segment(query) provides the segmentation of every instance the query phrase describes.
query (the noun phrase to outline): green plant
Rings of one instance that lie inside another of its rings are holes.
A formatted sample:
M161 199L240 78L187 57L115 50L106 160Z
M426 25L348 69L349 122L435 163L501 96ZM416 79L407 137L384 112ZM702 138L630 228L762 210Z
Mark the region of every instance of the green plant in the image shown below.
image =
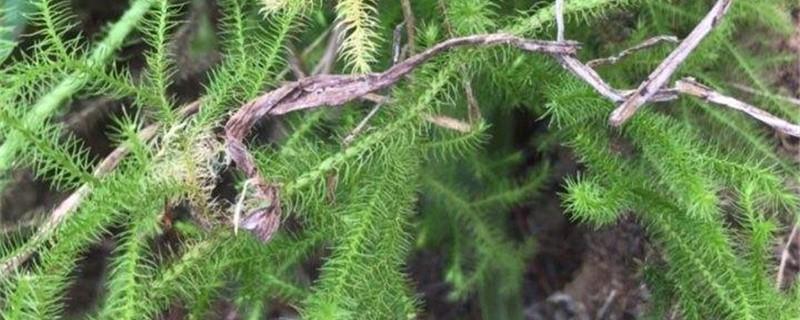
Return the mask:
M343 107L298 111L271 120L258 139L245 139L263 183L231 166L220 129L244 105L278 88L308 62L329 63L334 71L356 74L387 69L414 47L418 52L456 36L498 32L519 37L552 39L555 17L551 1L480 0L412 1L413 20L400 1L355 1L217 0L220 18L202 41L223 57L199 80L205 89L193 103L176 94L181 55L176 44L185 37L183 17L192 6L206 1L132 0L124 14L98 37L82 37L66 0L29 0L33 32L21 38L4 24L0 28L0 102L0 171L7 175L16 167L26 166L56 189L73 194L33 231L22 229L5 235L0 253L3 268L0 306L4 317L42 319L64 317L66 290L73 284L82 254L102 239L113 239L114 247L101 298L79 316L117 319L156 318L177 302L194 318L213 318L215 302L224 298L241 317L256 319L286 304L307 319L414 318L424 313L426 301L417 294L406 264L416 251L444 252L444 267L437 271L448 284L451 301L476 300L484 319L521 319L523 312L522 285L527 263L537 250L536 238L515 234L509 224L509 209L535 201L551 184L563 185L562 202L572 219L601 229L630 212L645 226L661 258L644 263L645 278L655 294L649 313L657 319L677 303L684 318L789 319L800 310L800 289L776 290L770 248L785 217L793 221L799 198L786 182L797 183L796 165L775 151L769 135L750 118L689 98L646 107L618 130L606 124L614 105L558 65L558 59L505 47L456 49L435 56L404 78L383 87L377 98L347 100ZM757 45L738 39L750 28L763 28L779 37L791 32L788 1L736 1L729 13L679 70L723 92L741 75L760 93L755 102L781 117L797 120L797 112L769 89L766 71L786 61L760 58ZM659 34L686 34L708 10L708 1L576 0L566 2L567 38L581 41L580 58L608 56ZM95 162L80 141L57 124L69 100L87 96L109 96L132 105L113 121L114 156ZM664 57L670 46L651 48L597 71L615 87L635 87ZM579 173L561 183L547 158L561 143L569 147L583 165ZM538 137L513 138L520 124L511 113L549 122ZM137 36L146 48L144 67L137 69L118 60ZM597 31L607 14L631 13L630 26ZM415 23L416 38L388 40L400 21ZM270 211L258 237L245 230L255 214ZM2 21L13 12L2 7ZM326 57L339 51L338 61ZM328 48L321 44L331 34Z

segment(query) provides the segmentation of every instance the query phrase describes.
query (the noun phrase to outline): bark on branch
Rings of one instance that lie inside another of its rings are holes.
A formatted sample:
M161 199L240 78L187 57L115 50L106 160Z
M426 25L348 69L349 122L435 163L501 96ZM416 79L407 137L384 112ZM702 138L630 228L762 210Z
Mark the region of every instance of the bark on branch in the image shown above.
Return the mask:
M398 82L420 65L437 55L453 48L468 46L489 46L506 45L515 47L524 51L561 56L575 55L579 44L570 41L557 42L526 39L508 34L487 34L454 38L440 43L395 65L382 73L374 73L363 75L321 75L304 78L284 85L253 100L245 105L231 117L225 126L226 151L237 167L245 173L259 200L263 202L263 206L249 214L244 220L250 222L241 227L251 230L263 241L268 241L277 228L276 221L280 215L281 208L277 186L267 182L259 173L253 158L246 148L244 142L254 124L262 118L280 115L299 110L324 106L338 106L391 86Z
M612 126L619 126L629 119L641 106L650 100L669 80L672 74L676 71L679 66L699 44L719 23L732 4L734 0L718 0L714 6L709 12L693 30L679 45L650 75L647 80L610 115L609 122Z

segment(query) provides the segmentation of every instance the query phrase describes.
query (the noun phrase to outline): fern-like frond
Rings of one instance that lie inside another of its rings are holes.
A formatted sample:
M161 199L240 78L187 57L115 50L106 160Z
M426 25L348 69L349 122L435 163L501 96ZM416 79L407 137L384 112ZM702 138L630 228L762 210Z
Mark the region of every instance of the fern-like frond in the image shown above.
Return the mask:
M171 32L177 25L176 18L180 5L172 3L168 0L154 0L154 10L143 22L140 27L151 50L146 56L148 66L145 77L148 83L148 90L154 92L158 98L156 106L147 106L155 109L159 113L159 118L167 127L177 119L172 108L172 100L168 93L171 83L171 79L175 72L169 46L169 39Z
M140 297L144 296L147 288L143 285L150 277L150 267L147 258L148 239L158 230L159 214L162 209L157 203L147 203L147 208L137 208L137 212L131 213L127 230L121 234L112 265L110 274L106 284L109 289L109 293L104 302L101 314L103 318L114 319L138 319L144 309Z
M32 165L36 174L42 177L47 177L53 185L61 189L74 189L84 183L96 183L97 179L91 175L91 163L87 151L78 140L70 135L62 139L59 126L46 125L39 131L32 131L25 126L22 119L8 111L0 111L0 122L4 126L12 129L14 133L22 137L29 145L22 151L22 159L28 160L27 164Z
M76 53L78 38L68 39L66 34L76 27L77 23L73 21L74 17L69 11L69 2L60 0L34 0L30 1L33 11L29 18L31 22L37 25L41 29L37 32L45 37L43 40L36 45L40 48L53 47L58 57L62 59L70 58Z
M377 29L379 25L375 19L377 12L371 0L339 0L336 6L338 21L342 25L345 32L345 37L340 47L344 59L348 66L356 73L365 73L371 71L371 65L376 62L378 53L382 39Z
M336 243L333 254L322 268L322 274L314 292L308 299L304 315L307 319L343 319L361 316L368 318L412 318L416 310L414 299L409 295L405 276L397 269L403 264L403 259L399 259L409 247L408 232L408 220L414 200L415 180L415 161L408 150L399 150L407 153L405 163L397 163L392 168L381 168L373 172L378 173L370 183L363 188L363 201L358 201L355 208L348 208L343 218L342 239ZM372 285L378 280L383 284L379 286Z
M55 114L60 107L87 83L87 75L79 71L73 73L64 79L36 102L25 116L21 123L26 129L34 132L42 129L41 127ZM127 36L140 21L151 5L150 0L136 0L120 19L110 28L105 38L97 44L86 59L85 64L91 66L102 66L109 60ZM18 153L25 148L26 140L20 133L11 133L0 147L0 171L6 171L11 168ZM42 0L42 4L49 8L50 4L48 0Z

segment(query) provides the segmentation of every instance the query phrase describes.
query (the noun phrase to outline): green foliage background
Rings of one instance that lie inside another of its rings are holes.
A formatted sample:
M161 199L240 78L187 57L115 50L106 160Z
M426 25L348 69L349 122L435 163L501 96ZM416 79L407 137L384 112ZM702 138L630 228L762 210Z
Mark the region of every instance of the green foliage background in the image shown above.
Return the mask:
M645 227L663 261L643 262L644 277L654 293L648 314L662 319L676 301L684 319L790 319L800 314L800 289L775 290L772 248L779 232L797 211L797 165L776 150L772 133L745 116L691 99L648 106L619 130L607 127L606 119L613 106L548 58L504 48L458 50L434 59L388 93L392 98L369 123L369 128L346 146L340 142L373 107L367 102L292 114L280 120L283 133L268 143L251 140L261 172L280 185L285 208L284 226L272 241L264 245L247 233L232 231L233 201L215 193L227 164L217 130L239 105L284 82L288 46L314 48L304 57L311 62L319 60L325 46L313 47L338 20L347 23L336 72L351 73L384 70L391 62L391 31L403 18L400 1L218 0L222 24L195 42L221 52L222 59L208 75L198 114L185 120L176 110L182 105L170 89L179 70L171 48L188 2L164 0L131 0L126 13L91 39L74 32L77 23L70 2L57 0L1 1L0 171L27 166L57 189L70 192L85 184L92 192L79 208L42 239L26 229L4 235L0 258L4 262L30 249L38 253L31 263L2 276L0 304L5 319L49 319L63 316L65 291L73 281L77 262L89 246L112 234L116 245L102 295L95 307L80 316L107 319L154 318L176 301L187 307L192 318L209 318L215 299L226 296L245 318L258 319L277 304L291 305L307 319L408 319L425 312L406 265L413 252L430 249L447 254L442 272L454 301L476 296L485 319L522 318L522 279L527 262L537 250L536 238L519 238L509 227L508 210L525 202L534 206L543 189L555 176L546 154L563 144L572 150L583 166L579 174L564 180L563 204L572 219L598 228L612 224L629 212ZM679 70L727 93L737 81L761 91L753 102L786 119L800 122L800 113L771 90L770 71L785 65L788 57L758 50L791 33L790 1L736 1L728 16ZM567 37L582 42L581 60L607 56L658 34L686 35L711 5L711 1L606 0L567 0ZM553 7L549 1L481 0L414 0L418 49L454 36L502 31L539 39L553 38ZM114 121L114 142L132 150L118 168L106 176L91 175L96 162L78 139L65 134L57 120L73 98L104 95L128 102L133 110ZM667 55L668 45L635 55L618 64L597 69L615 87L633 88ZM431 114L468 119L465 81L472 82L483 117L471 121L471 133L454 132L424 120ZM174 221L181 243L165 253L153 250L152 242L168 231L162 222L166 203L184 203L193 217ZM147 49L145 70L134 74L117 56L133 39L143 39ZM519 131L512 113L548 123L546 131L525 136L524 149L513 142ZM159 138L144 142L136 133L148 123L160 123ZM321 257L314 279L299 278L297 270ZM609 16L628 14L631 25L615 26ZM26 23L36 31L31 34L18 32Z

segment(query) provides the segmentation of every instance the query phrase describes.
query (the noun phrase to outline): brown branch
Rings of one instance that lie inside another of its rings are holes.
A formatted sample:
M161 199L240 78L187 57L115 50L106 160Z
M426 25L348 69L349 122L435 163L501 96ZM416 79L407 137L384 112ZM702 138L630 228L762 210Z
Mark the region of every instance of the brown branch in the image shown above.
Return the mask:
M576 76L594 88L597 93L616 103L621 102L636 92L631 90L621 91L615 89L606 83L596 71L572 56L563 55L561 56L555 56L556 60L566 69ZM674 100L678 97L673 89L660 89L648 101L661 102Z
M382 107L383 103L378 103L372 108L365 118L361 120L357 126L344 138L342 143L344 146L348 146L354 140L357 135L361 133L366 126L370 119L375 116L381 107Z
M789 257L790 249L791 245L795 240L798 230L798 225L799 224L795 223L792 229L784 247L782 251L779 267L776 277L776 289L780 290L783 285L784 280L784 276L786 264Z
M800 126L788 122L756 107L736 99L719 93L708 87L697 82L692 78L686 78L676 82L676 90L680 93L700 98L704 100L715 104L725 106L743 112L756 119L772 127L776 130L785 134L796 137L800 137Z
M323 106L338 106L373 92L381 90L394 84L423 63L441 53L456 47L510 45L525 51L556 55L571 55L576 53L578 46L575 42L555 42L525 39L508 34L489 34L461 37L447 40L405 60L383 72L363 75L318 75L288 83L249 102L231 117L225 126L226 151L235 164L249 178L259 200L263 201L263 206L244 218L250 223L241 227L251 230L263 241L268 241L275 230L275 222L280 215L281 210L277 187L264 180L257 170L253 157L247 150L244 141L256 121L265 117L281 115L293 111Z
M639 44L630 48L624 50L610 57L602 58L592 60L586 63L587 66L594 68L601 65L614 64L620 60L639 51L641 51L665 42L672 43L678 43L679 39L674 36L667 36L663 35L650 38Z
M641 106L650 100L669 80L672 74L676 71L678 67L720 21L731 5L734 0L718 0L714 6L709 12L686 38L680 44L651 74L646 81L642 83L636 91L631 96L626 99L624 103L614 110L609 118L609 123L613 126L619 126L629 119Z
M303 78L307 76L305 70L304 64L302 59L293 45L287 45L287 50L289 54L288 57L287 62L290 69L294 74L297 79Z
M720 0L695 29L637 90L617 90L606 83L595 70L575 58L578 45L574 42L553 42L523 39L509 34L476 35L446 40L393 66L384 72L361 75L318 75L288 83L245 104L229 120L225 126L226 152L239 169L243 171L256 190L256 196L264 205L247 216L247 224L241 227L251 230L264 242L268 241L277 229L281 208L278 187L266 181L260 174L251 155L245 146L244 141L255 123L262 118L276 116L299 110L324 106L338 106L356 99L371 99L377 102L385 102L387 98L379 98L374 93L395 84L421 64L444 51L461 46L479 46L510 45L526 51L551 55L566 69L593 87L599 94L616 103L625 102L612 115L612 119L624 119L611 124L620 124L631 115L645 102L669 101L677 99L679 93L701 97L708 101L745 112L785 133L796 136L800 135L800 128L745 103L720 94L689 79L678 81L675 88L661 89L678 66L718 22L730 6L732 0ZM427 120L436 124L439 119L432 118Z
M312 71L312 75L330 74L336 61L339 49L342 39L342 31L343 25L339 23L334 23L334 25L330 32L330 35L324 52L320 60Z

